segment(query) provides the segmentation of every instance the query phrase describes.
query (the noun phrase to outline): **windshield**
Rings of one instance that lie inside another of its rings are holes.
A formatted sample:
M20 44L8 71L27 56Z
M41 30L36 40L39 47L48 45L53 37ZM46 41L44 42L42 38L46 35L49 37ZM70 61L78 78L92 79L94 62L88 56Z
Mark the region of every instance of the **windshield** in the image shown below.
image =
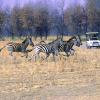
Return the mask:
M98 40L99 38L99 34L88 34L87 36L87 40Z
M98 40L98 38L96 37L91 37L90 40Z

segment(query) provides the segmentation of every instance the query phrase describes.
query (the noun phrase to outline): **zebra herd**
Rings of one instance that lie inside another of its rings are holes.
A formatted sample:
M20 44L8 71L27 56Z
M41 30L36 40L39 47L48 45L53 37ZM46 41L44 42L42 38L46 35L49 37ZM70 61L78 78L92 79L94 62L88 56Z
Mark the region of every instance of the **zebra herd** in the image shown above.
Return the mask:
M35 45L34 44L32 41L32 37L30 36L29 36L21 43L19 43L11 42L7 44L3 47L0 49L1 52L3 50L1 49L7 48L8 52L9 50L9 55L13 56L13 52L20 52L25 54L24 57L25 55L27 59L28 55L28 52L30 52L34 50L34 53L30 59L31 61L32 57L33 59L34 57L36 62L36 58L40 56L38 55L42 52L46 54L46 57L43 59L47 59L50 55L51 54L52 54L54 59L56 58L54 57L60 54L60 52L65 52L67 56L71 55L73 51L74 53L75 51L73 48L74 45L80 47L80 45L82 45L81 39L80 36L72 36L69 40L65 41L61 38L59 38L51 42L47 43L46 43L43 41L42 41L39 43ZM32 46L32 49L27 49L28 45Z

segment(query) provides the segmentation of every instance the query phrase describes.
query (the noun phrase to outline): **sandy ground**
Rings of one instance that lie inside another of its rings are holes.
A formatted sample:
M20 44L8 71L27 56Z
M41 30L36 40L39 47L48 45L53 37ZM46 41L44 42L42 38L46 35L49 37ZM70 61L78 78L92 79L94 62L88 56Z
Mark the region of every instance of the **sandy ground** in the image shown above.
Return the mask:
M3 78L0 78L0 86L1 90L0 95L0 100L100 100L100 70L90 70L92 71L82 72L70 72L59 73L57 74L51 73L52 75L46 79L45 77L45 73L43 76L43 74L37 77L40 79L36 80L34 80L34 83L28 81L29 78L27 76L23 77L27 80L20 80L19 78L13 79L8 79L7 77ZM39 83L35 83L35 81L36 81ZM38 82L40 80L41 82ZM24 84L26 83L27 85ZM36 87L33 87L34 86Z

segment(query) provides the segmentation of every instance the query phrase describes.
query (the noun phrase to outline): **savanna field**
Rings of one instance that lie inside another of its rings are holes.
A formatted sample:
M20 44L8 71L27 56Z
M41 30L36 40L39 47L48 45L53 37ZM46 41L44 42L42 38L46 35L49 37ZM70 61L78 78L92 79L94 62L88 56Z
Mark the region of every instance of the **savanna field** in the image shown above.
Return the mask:
M53 59L52 55L49 57L47 61L46 60L42 61L40 59L36 62L32 61L28 61L28 58L22 57L21 58L22 53L14 53L14 57L9 56L7 49L4 49L0 54L0 100L100 100L100 49L92 48L93 49L88 49L84 47L80 46L82 47L74 47L76 51L75 50L75 54L68 57L62 55L56 57L56 61L53 61ZM0 48L10 41L11 40L7 39L4 41L0 41ZM33 53L34 55L34 51L33 51L29 53L29 58ZM36 45L40 40L37 40L37 42L33 41ZM48 41L47 39L46 42L52 41L50 37ZM20 42L23 40L18 40L14 42Z

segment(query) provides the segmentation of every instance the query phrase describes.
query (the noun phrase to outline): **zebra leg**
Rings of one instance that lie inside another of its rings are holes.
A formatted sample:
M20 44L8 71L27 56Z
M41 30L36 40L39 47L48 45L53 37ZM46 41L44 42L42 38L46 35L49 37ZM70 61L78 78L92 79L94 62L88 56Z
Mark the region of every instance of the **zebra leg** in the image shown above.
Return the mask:
M54 62L55 60L55 56L56 56L60 55L59 51L55 49L54 50L52 53L53 57Z
M55 52L52 52L53 57L53 61L55 61L55 54L57 56L56 50Z
M22 53L25 55L21 56L22 57L26 56L24 57L28 58L28 50L22 50Z
M33 55L32 58L34 58L35 63L39 57L39 53L37 53Z
M22 48L22 49L21 53L24 54L20 56L23 57L25 56L27 59L27 54L25 53L27 53L25 49L26 48Z
M47 59L48 58L50 54L47 54L45 59Z
M73 48L70 50L70 54L74 55L75 51Z
M28 58L28 53L26 52L24 53L26 58Z
M34 60L36 63L37 57L37 55L34 55Z
M53 59L55 62L55 54L53 54Z
M40 50L37 48L34 49L35 53L33 56L36 63L37 58L39 58L39 56Z
M27 52L23 52L23 55L20 57L24 57L24 55L27 59L28 55Z
M34 60L36 63L37 58L39 57L39 53L36 53L33 55L32 56L29 60Z
M68 58L69 56L68 51L65 51L65 52L67 56Z
M36 54L33 55L27 60L30 61L34 60L36 63Z
M50 55L51 54L46 54L46 57L41 61L46 60L47 60L47 59Z
M14 56L13 55L12 53L14 52L10 51L9 54L10 56Z

